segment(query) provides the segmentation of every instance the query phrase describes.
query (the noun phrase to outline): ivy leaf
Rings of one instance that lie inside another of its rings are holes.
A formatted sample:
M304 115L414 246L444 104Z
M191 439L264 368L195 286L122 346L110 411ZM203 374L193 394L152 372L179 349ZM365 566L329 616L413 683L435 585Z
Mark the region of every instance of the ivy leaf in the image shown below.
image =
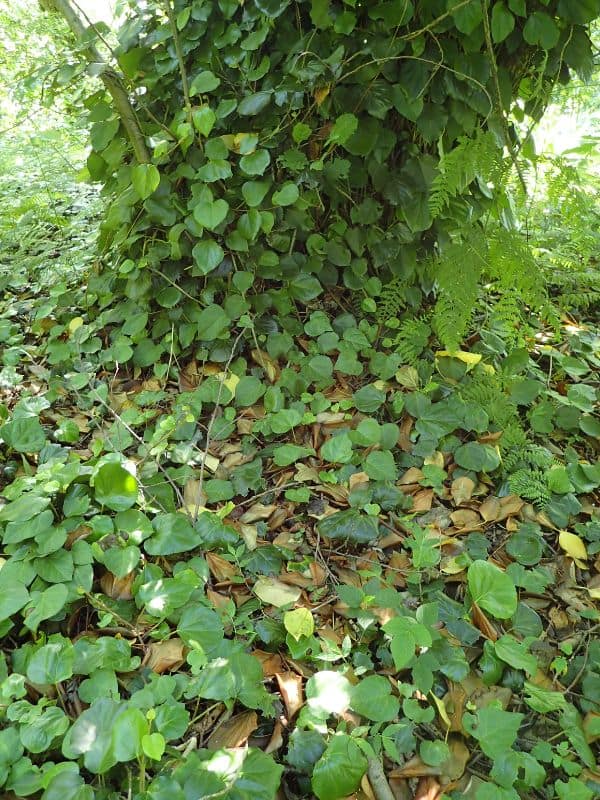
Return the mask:
M369 543L379 536L379 527L377 518L369 516L355 509L342 510L320 520L318 524L319 533L329 539L341 539L356 544Z
M288 182L283 185L281 189L273 193L273 204L277 206L286 206L294 204L299 196L299 191L297 185L291 182Z
M102 505L114 511L124 511L132 507L138 499L138 484L135 477L119 463L111 462L102 465L98 470L94 478L95 499Z
M191 81L189 91L191 96L197 95L210 92L217 88L221 82L219 78L211 71L203 71Z
M530 675L534 675L538 669L537 659L528 651L528 642L519 642L512 636L505 634L494 643L494 649L497 657L514 668L525 671Z
M224 200L220 198L216 200L205 200L198 203L195 207L193 213L194 219L203 227L212 230L216 229L225 219L229 210L229 204Z
M30 416L13 419L0 427L0 436L8 446L21 453L36 453L40 451L46 443L46 435L37 417Z
M199 133L206 137L209 135L213 128L216 121L216 116L213 110L208 105L204 105L193 111L192 116L193 122L196 129Z
M157 167L152 164L138 164L132 168L132 185L141 200L146 200L158 188L160 181L160 173Z
M493 40L497 43L504 41L512 32L515 26L515 20L513 14L509 11L504 2L495 2L492 12L491 19L491 28Z
M253 153L243 156L240 160L240 168L248 175L263 175L270 162L270 155L268 151L264 149L259 149Z
M452 15L457 29L463 34L470 35L482 21L482 7L479 0L471 0L471 1L453 11ZM448 0L447 4L450 11L457 4L452 0Z
M557 43L559 38L560 32L552 17L541 11L536 11L528 17L523 30L523 37L528 44L534 45L538 45L546 50L552 49Z
M474 714L467 713L463 715L463 726L470 735L477 739L483 752L492 759L503 758L515 742L519 728L524 718L524 714L504 711L490 706L479 710Z
M180 513L170 513L166 514L159 514L152 522L156 534L144 542L144 548L149 555L169 555L188 551L198 547L200 543L198 534L184 515Z
M498 468L500 464L500 457L497 449L487 444L481 444L477 442L469 442L456 449L454 456L456 463L465 469L471 470L475 472L485 472L489 473Z
M392 695L390 682L385 677L373 675L363 679L352 689L351 700L351 707L359 714L367 719L377 722L391 721L398 715L400 706L398 698Z
M24 615L24 625L34 633L37 632L38 627L41 622L52 617L60 612L64 606L67 600L68 592L67 586L62 583L58 583L49 587L36 597L32 605L31 613Z
M314 632L314 620L312 614L308 608L303 607L285 612L283 619L284 627L293 638L297 641L302 637L312 636Z
M345 144L356 131L358 127L358 119L353 113L344 113L335 122L329 135L328 142L332 144Z
M212 341L219 337L231 325L230 320L223 310L222 307L216 304L211 304L200 312L197 323L197 334L199 339L203 341Z
M212 239L204 238L195 244L192 250L192 254L194 261L194 265L192 268L192 275L206 275L213 271L222 261L224 257L224 252L221 246Z
M361 779L367 768L367 759L353 738L345 734L337 734L332 739L321 757L314 767L311 784L315 795L321 800L337 800L352 794L358 788Z
M512 616L517 608L517 593L513 582L509 576L498 567L486 561L478 560L472 563L468 570L468 584L473 602L499 619L506 619Z
M254 0L256 8L262 13L271 18L278 18L288 6L291 0Z

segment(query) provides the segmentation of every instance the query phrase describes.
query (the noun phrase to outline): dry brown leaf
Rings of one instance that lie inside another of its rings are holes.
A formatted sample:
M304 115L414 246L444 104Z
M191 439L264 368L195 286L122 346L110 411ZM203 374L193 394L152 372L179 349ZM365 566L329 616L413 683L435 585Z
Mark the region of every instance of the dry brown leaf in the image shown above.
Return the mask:
M198 480L189 478L185 485L183 495L185 508L188 513L193 514L197 514L198 511L205 506L207 498L206 493L203 491L201 482Z
M475 487L475 483L471 478L464 476L454 480L451 485L451 494L455 504L459 506L471 500Z
M315 561L311 561L309 565L310 570L312 578L312 584L316 587L320 587L325 585L327 578L327 572L324 567Z
M500 520L506 519L506 518L520 514L525 504L522 499L515 495L508 495L500 498L501 514Z
M229 581L238 574L237 567L216 553L208 552L206 555L206 559L211 573L217 582Z
M122 578L119 578L107 571L100 579L101 588L106 595L112 599L117 600L130 600L133 598L132 587L135 577L135 571L133 571Z
M264 751L266 753L270 753L275 752L281 748L284 742L283 735L284 726L278 718L275 722L271 737Z
M422 513L430 510L433 502L434 494L433 489L422 489L413 495L413 504L411 512L416 513Z
M499 637L498 632L487 617L483 610L475 603L473 601L471 608L471 616L473 624L475 625L486 638L493 642L497 641Z
M192 359L179 373L179 390L182 392L186 392L191 391L199 385L202 373L198 367L196 360Z
M211 734L206 745L209 750L218 750L224 748L234 748L239 747L246 743L249 737L258 728L258 719L257 714L253 711L245 711L230 718L219 725Z
M291 671L275 674L278 685L285 707L288 723L295 715L304 704L303 688L302 677Z
M279 506L273 504L269 505L264 505L260 503L254 503L240 518L240 523L249 524L259 521L263 521L268 519Z
M350 476L349 481L349 487L351 490L355 488L360 485L369 483L370 478L366 472L357 472Z
M64 544L64 549L70 550L74 542L80 539L84 539L88 537L92 532L92 528L86 525L80 525L71 531L70 531Z
M458 736L450 736L448 743L450 754L448 758L441 766L441 782L444 784L460 779L464 773L465 769L470 757L470 752L463 739Z
M478 510L481 517L487 522L498 520L501 510L500 499L494 496L490 496L481 504Z
M278 364L264 351L257 349L251 350L251 355L254 362L261 367L262 367L269 382L273 384L279 379L280 371Z
M413 778L425 776L436 776L441 774L441 766L431 766L424 763L420 756L416 755L407 761L404 765L393 770L388 775L393 778Z
M397 486L404 486L408 485L417 484L425 477L423 472L419 469L415 467L410 467L401 477L397 482Z
M556 606L551 608L548 614L549 619L555 629L560 630L569 627L571 623L567 614L562 608Z
M268 528L270 532L281 527L286 520L294 513L292 503L287 503L277 508L270 517L268 523Z
M450 518L452 522L457 529L457 532L464 533L480 529L484 526L478 513L469 509L459 509L450 514Z
M282 657L275 653L271 653L256 649L252 651L252 655L258 659L261 663L263 673L266 678L274 677L278 673L285 671L285 666Z
M185 659L184 652L184 644L181 639L175 637L171 639L151 644L146 653L143 664L157 674L161 674L167 671L176 670L182 665Z
M206 589L207 598L213 606L217 609L221 609L223 610L229 607L230 601L229 597L210 588Z

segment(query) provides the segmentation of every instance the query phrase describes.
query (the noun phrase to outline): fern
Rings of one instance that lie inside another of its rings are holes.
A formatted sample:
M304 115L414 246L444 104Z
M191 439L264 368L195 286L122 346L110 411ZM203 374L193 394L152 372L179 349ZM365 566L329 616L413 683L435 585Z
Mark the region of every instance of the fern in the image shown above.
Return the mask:
M544 508L550 501L551 497L544 472L538 469L533 469L523 468L512 474L509 478L509 484L511 492L522 498L530 501L540 508Z
M476 404L484 409L492 425L506 431L513 422L517 413L517 407L511 400L504 390L501 379L497 374L491 375L486 373L472 379L469 383L464 384L460 389L460 395L465 402Z
M467 234L463 240L451 243L434 262L434 272L438 289L438 295L433 316L433 327L441 342L450 350L457 350L467 330L474 312L479 291L479 283L487 258L487 247L482 229L475 228Z
M391 319L397 317L402 309L406 308L406 300L405 296L406 284L401 278L396 278L383 286L377 302L376 318L378 323L384 325Z
M402 322L395 336L392 340L392 345L402 360L402 364L414 366L427 346L432 332L429 324L423 319L408 319Z
M438 167L438 172L432 183L429 201L429 210L434 219L439 217L449 204L452 199L463 193L472 182L479 178L486 184L490 182L500 183L503 170L502 150L498 146L492 133L479 130L475 137L461 137L456 147L448 153L442 154Z

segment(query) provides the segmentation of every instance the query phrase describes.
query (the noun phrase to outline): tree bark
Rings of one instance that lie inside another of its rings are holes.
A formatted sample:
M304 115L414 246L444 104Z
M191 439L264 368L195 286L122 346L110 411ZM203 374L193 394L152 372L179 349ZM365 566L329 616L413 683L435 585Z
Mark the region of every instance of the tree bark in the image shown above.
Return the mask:
M89 63L95 66L99 76L113 100L115 109L121 120L133 149L136 160L140 163L150 163L150 157L139 122L130 98L121 78L115 70L111 68L94 44L85 42L87 31L79 15L69 0L46 0L45 6L54 10L64 18L78 42L82 44L83 51Z

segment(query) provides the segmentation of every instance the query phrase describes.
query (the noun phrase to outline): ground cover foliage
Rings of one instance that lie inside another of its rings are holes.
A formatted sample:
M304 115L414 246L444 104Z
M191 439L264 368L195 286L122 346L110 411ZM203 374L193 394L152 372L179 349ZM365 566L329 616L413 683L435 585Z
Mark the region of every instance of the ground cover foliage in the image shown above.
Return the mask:
M548 162L543 206L523 195L508 151L486 44L485 4L467 2L425 31L447 5L256 2L176 7L174 23L151 7L125 27L115 53L128 82L147 85L138 112L153 163L129 164L128 144L104 92L87 101L92 125L88 172L115 198L102 222L98 263L91 268L79 249L94 229L95 200L63 227L58 265L15 250L2 274L1 470L0 669L0 785L6 797L268 800L272 798L401 798L593 798L600 790L597 758L600 712L598 453L597 391L600 366L597 293L598 216L590 201L594 180L571 161ZM519 93L540 106L564 63L586 74L592 67L585 25L598 12L594 2L525 4L508 0L487 9L506 111ZM49 208L34 206L17 231L39 230ZM525 176L537 166L527 148L513 155ZM74 196L53 172L48 190ZM185 108L181 60L191 101ZM338 55L332 42L348 38Z

